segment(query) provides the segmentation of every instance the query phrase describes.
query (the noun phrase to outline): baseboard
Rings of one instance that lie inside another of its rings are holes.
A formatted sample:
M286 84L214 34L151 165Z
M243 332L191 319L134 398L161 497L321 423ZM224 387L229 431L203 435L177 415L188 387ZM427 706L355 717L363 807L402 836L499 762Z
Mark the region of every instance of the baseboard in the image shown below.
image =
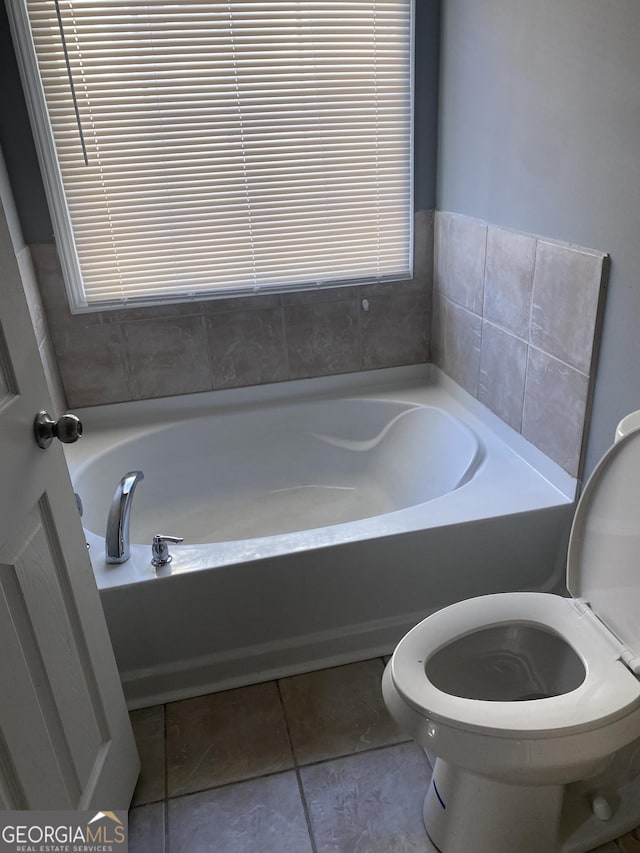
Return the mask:
M168 663L142 670L120 671L128 708L133 709L155 705L243 686L389 654L408 630L428 615L425 611L361 624L347 628L309 634L223 652L217 652Z

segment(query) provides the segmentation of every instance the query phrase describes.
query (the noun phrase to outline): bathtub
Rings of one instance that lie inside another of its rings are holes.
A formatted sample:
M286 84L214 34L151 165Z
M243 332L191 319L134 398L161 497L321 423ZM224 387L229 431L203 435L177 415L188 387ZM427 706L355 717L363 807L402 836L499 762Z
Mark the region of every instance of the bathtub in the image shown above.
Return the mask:
M65 448L73 485L83 504L83 525L127 700L135 708L387 653L413 624L440 607L474 595L513 590L560 591L577 482L430 364L241 389L90 408L79 413L85 427L82 442ZM130 560L123 564L105 563L104 534L109 504L120 478L131 469L145 472L132 501ZM183 537L184 543L171 546L172 563L156 570L151 564L151 540L157 533Z

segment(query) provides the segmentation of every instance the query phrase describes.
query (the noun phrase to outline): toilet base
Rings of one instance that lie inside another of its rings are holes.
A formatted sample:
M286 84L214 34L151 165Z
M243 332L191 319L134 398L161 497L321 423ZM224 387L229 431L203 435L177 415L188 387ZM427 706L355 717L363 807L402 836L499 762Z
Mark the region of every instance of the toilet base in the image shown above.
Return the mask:
M501 783L461 769L439 758L433 763L433 776L424 802L423 817L432 853L515 853L585 853L640 826L640 741L636 741L613 757L606 771L589 779L564 786L525 786ZM611 806L611 817L606 820L598 819L592 805L595 796L604 797Z
M564 785L532 786L506 784L463 770L438 758L435 764L433 775L424 804L423 817L428 836L440 853L503 853L553 853L557 850L558 835L564 792Z

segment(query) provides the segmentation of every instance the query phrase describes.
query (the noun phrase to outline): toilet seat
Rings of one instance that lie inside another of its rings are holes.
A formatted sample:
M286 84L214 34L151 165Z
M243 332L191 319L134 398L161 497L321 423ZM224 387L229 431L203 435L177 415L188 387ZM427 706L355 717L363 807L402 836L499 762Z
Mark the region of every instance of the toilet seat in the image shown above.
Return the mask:
M433 614L410 631L396 648L391 663L391 673L395 688L408 705L427 718L457 728L504 737L527 738L563 736L599 727L624 716L640 706L640 682L620 660L620 645L596 625L592 615L580 611L573 600L547 593L504 593L470 599L450 606ZM564 694L542 699L503 702L471 699L451 695L440 690L432 684L425 672L427 661L438 651L455 640L480 630L499 625L525 623L554 632L570 645L583 661L586 671L585 679L579 687Z
M569 542L567 566L567 587L575 599L544 593L505 593L479 597L456 603L428 617L405 636L396 649L390 663L391 678L400 697L417 713L451 727L509 738L552 738L595 729L621 718L640 707L640 622L636 608L640 591L640 526L637 509L640 504L640 428L628 432L605 453L588 481L576 509ZM455 696L438 689L428 678L426 664L440 649L474 632L511 624L527 624L555 633L580 656L587 672L583 682L576 688L560 695L521 701L493 701Z

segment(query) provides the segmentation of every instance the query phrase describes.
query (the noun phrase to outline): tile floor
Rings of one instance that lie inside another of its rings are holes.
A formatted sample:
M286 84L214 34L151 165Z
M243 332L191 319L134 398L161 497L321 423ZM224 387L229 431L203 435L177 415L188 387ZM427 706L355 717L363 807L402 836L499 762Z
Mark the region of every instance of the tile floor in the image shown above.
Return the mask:
M384 662L379 658L135 711L131 715L143 766L130 813L130 853L386 853L422 853L429 851L420 813L431 770L422 750L399 733L381 701L380 684ZM640 829L599 849L598 853L640 853Z

